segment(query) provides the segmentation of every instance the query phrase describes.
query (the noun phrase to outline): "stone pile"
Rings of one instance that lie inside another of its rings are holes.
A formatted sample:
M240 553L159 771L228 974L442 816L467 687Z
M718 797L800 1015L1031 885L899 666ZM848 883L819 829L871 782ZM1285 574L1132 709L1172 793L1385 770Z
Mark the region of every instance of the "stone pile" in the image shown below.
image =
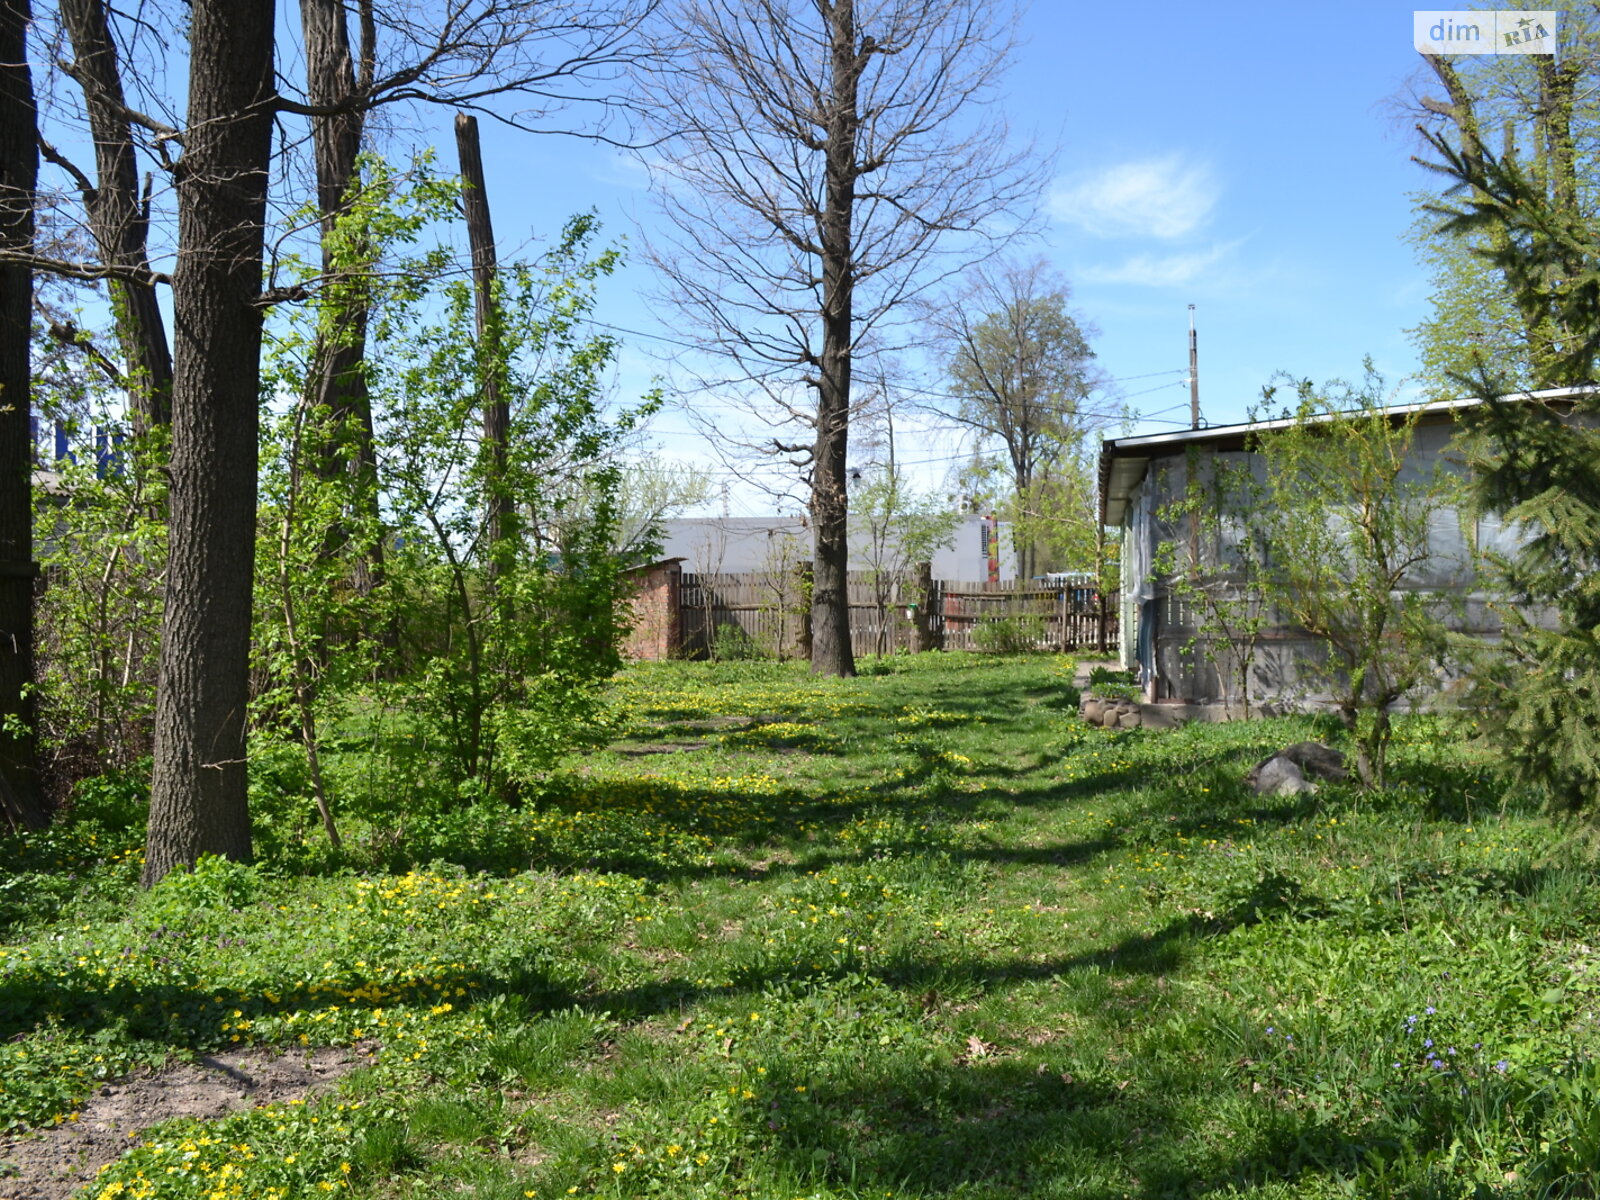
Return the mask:
M1140 705L1135 701L1085 695L1080 703L1079 715L1087 723L1110 729L1129 729L1141 727L1142 721Z

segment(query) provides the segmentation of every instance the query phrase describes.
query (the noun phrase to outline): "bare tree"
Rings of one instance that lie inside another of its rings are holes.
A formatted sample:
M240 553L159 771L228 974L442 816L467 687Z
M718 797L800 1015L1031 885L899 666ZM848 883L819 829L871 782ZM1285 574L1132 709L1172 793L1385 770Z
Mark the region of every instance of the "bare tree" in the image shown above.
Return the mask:
M961 287L928 308L928 337L943 364L951 399L932 406L976 435L980 446L998 443L1007 457L1017 512L1017 571L1024 580L1036 574L1037 541L1025 528L1047 504L1053 475L1064 467L1070 470L1087 434L1116 415L1088 338L1095 331L1069 309L1070 286L1041 259L981 265L970 273ZM1082 512L1085 529L1091 523L1087 505Z
M852 412L852 365L865 344L886 346L910 299L1005 239L1032 210L1043 172L1027 155L1007 150L1006 129L988 106L1012 45L1008 7L979 0L680 0L665 18L660 64L645 75L644 103L653 134L672 139L669 156L653 157L659 202L671 229L650 250L670 301L695 324L700 348L721 360L731 381L776 404L782 420L806 432L768 438L767 451L796 457L805 466L815 538L812 670L835 675L853 674L846 581L846 457Z
M34 573L31 499L32 439L29 435L31 380L29 345L32 304L32 276L27 266L0 261L0 718L0 815L10 824L41 825L43 817L38 780L31 688L34 673L33 598ZM26 32L30 17L29 0L0 0L0 249L31 252L34 229L33 209L39 157L35 144L36 112L26 49Z
M140 432L168 423L173 366L148 254L150 176L141 198L134 132L122 84L121 70L104 0L59 0L58 10L75 58L62 66L80 85L95 149L95 182L46 142L41 147L51 162L63 169L77 184L102 263L120 272L108 281L124 363L121 381L127 389L135 428Z

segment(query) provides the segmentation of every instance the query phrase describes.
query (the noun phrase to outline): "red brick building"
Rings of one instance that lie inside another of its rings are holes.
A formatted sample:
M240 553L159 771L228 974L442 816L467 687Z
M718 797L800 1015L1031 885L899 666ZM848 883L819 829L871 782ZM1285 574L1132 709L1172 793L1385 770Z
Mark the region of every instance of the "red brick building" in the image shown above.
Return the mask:
M680 595L683 557L673 557L631 569L628 573L635 585L635 593L631 603L634 624L622 647L623 656L630 659L659 660L669 658L681 644L680 617Z

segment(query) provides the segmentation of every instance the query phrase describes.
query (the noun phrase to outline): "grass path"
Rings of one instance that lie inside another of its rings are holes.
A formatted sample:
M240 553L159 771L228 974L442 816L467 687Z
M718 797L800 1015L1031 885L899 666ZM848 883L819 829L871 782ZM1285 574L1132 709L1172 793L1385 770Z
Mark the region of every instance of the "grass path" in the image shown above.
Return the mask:
M217 864L134 899L138 829L105 798L47 841L13 848L24 869L0 876L10 924L0 961L0 1125L69 1120L78 1097L130 1063L235 1044L382 1044L377 1063L329 1098L153 1131L86 1193L95 1196L647 1196L755 1198L1592 1195L1600 1148L1594 872L1550 823L1503 798L1486 765L1419 720L1402 727L1395 789L1379 798L1332 786L1313 799L1259 800L1240 781L1252 762L1287 742L1330 731L1303 719L1108 735L1077 722L1069 663L948 656L892 661L853 681L827 681L772 664L640 666L618 682L619 737L608 750L573 758L537 808L367 814L347 861L317 860L267 829L275 855L255 870Z

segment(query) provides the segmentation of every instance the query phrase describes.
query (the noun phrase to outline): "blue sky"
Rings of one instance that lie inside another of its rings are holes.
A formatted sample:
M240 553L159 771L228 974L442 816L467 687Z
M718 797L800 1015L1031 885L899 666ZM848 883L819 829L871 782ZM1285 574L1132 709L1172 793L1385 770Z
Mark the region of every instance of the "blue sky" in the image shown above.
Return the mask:
M1410 193L1428 181L1411 159L1418 146L1406 105L1421 62L1411 47L1411 10L1389 5L1351 4L1300 29L1260 7L1165 6L1141 55L1140 84L1101 122L1086 120L1115 82L1103 63L1075 82L1068 108L1061 167L1069 180L1081 170L1091 196L1124 163L1146 163L1175 183L1151 191L1171 198L1175 210L1165 236L1155 223L1113 238L1058 204L1053 251L1069 274L1082 280L1078 299L1100 321L1105 362L1121 375L1135 363L1160 361L1166 345L1181 344L1175 311L1184 301L1197 304L1201 336L1202 408L1210 421L1238 420L1274 370L1315 377L1356 374L1366 353L1393 379L1415 369L1405 331L1426 312L1426 279L1402 235L1413 221ZM1065 33L1059 24L1033 44ZM1018 74L1025 79L1037 69L1030 60Z
M1295 28L1294 7L1162 4L1149 6L1130 40L1137 54L1072 54L1081 24L1056 9L1035 11L1030 45L1014 76L1015 93L1034 111L1046 112L1053 81L1059 96L1060 176L1051 201L1050 255L1077 284L1077 301L1102 329L1098 346L1105 365L1118 377L1183 365L1185 304L1198 306L1203 414L1214 423L1239 419L1277 369L1315 378L1357 374L1367 353L1392 377L1414 368L1404 330L1423 315L1427 296L1423 274L1401 237L1412 221L1409 193L1424 183L1403 101L1420 61L1411 46L1411 9L1377 3L1304 10L1304 27ZM1134 400L1146 414L1183 400L1182 387Z
M1415 366L1404 330L1422 317L1428 296L1424 274L1402 236L1412 221L1410 192L1426 183L1404 102L1421 64L1411 44L1412 8L1355 2L1333 10L1282 6L1153 2L1129 11L1039 1L1023 21L1023 43L1004 85L1004 107L1015 132L1057 150L1043 239L1036 248L1074 283L1076 307L1098 327L1098 356L1142 417L1136 431L1153 432L1187 423L1187 304L1198 308L1202 410L1210 424L1240 420L1276 370L1316 378L1357 375L1367 353L1396 382ZM569 212L593 206L610 236L638 238L654 218L642 170L613 149L558 137L534 138L485 126L488 179L498 235L506 249L553 232ZM648 273L634 265L605 286L599 318L628 330L618 393L635 395L669 367L651 356L675 334L674 317L647 306ZM649 443L664 457L713 464L734 513L794 510L756 493L718 461L681 412L657 420ZM934 487L962 448L953 435L908 419L899 452ZM690 403L732 421L724 400L702 394ZM444 140L441 166L450 167L454 149Z

